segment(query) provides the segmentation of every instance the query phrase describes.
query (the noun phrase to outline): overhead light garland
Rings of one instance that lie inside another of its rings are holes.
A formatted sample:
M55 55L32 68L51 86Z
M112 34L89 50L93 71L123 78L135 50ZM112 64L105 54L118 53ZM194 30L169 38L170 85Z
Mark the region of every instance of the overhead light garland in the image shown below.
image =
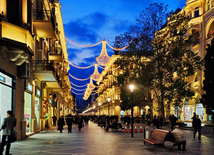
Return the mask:
M82 45L77 43L70 40L69 38L65 37L67 39L65 40L69 42L69 43L79 47L87 48L96 46L100 44L101 43L103 42L101 41L95 44L91 45Z
M77 85L71 82L70 81L71 84L77 87L86 87L88 84L80 86Z
M89 82L88 87L91 91L92 90L96 87L95 86L93 83L92 76L90 79L90 84Z
M79 81L85 81L89 79L91 77L89 77L85 79L80 79L73 76L69 73L70 76L75 79Z
M77 66L73 64L70 62L69 63L69 64L76 68L81 69L86 69L91 67L95 65L93 63L91 66L83 67Z
M83 89L77 89L73 87L71 88L77 91L85 91L86 89L87 88Z
M76 95L83 95L85 93L77 93L72 90L71 91Z
M111 46L111 45L106 42L109 47L114 50L119 51L126 49L133 40L132 38L131 40L125 47L121 48L115 48Z

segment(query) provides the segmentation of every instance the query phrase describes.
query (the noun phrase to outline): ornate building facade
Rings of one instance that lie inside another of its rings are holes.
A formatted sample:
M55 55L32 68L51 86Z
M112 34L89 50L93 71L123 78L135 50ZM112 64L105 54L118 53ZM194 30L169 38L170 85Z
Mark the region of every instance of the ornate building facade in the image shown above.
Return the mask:
M0 79L0 124L6 115L6 110L12 110L17 120L17 124L16 128L19 140L25 138L27 134L33 133L45 129L45 127L52 126L52 116L55 115L58 117L62 115L66 115L72 112L73 104L70 90L71 88L68 73L69 68L67 51L60 5L59 0L0 0Z

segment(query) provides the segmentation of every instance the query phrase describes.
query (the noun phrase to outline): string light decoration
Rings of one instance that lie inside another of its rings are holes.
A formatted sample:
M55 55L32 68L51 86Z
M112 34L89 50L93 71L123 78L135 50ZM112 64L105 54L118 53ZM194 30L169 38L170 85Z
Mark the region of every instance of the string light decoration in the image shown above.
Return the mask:
M91 76L92 79L96 81L98 81L98 80L100 76L99 72L98 71L98 64L96 63L94 67L94 72Z
M111 46L111 45L106 42L109 47L114 50L119 51L126 49L133 40L132 38L130 41L125 47L121 48L115 48Z
M118 67L112 69L108 69L109 71L113 71L118 69L122 66L118 66ZM101 69L105 69L105 68L101 66L98 64L98 65Z
M89 77L85 79L80 79L73 76L69 73L70 76L76 80L81 81L85 81L89 79L91 77Z
M79 47L86 48L93 47L98 45L103 42L101 41L95 44L91 45L81 45L70 40L69 38L65 37L67 42L69 42L69 43Z
M72 90L71 91L76 95L83 95L85 93L77 93Z
M95 64L90 65L92 66L83 67L77 66L73 64L70 62L69 63L70 65L76 68L81 69L86 69L91 67L95 65Z
M96 60L100 65L105 66L106 66L106 65L108 62L110 58L110 57L107 53L106 46L106 42L104 39L102 42L102 49L100 54L96 59Z
M86 87L88 84L80 86L77 85L71 82L70 81L71 85L73 85L77 87Z
M77 91L85 91L86 89L87 88L83 89L77 89L73 87L71 88Z

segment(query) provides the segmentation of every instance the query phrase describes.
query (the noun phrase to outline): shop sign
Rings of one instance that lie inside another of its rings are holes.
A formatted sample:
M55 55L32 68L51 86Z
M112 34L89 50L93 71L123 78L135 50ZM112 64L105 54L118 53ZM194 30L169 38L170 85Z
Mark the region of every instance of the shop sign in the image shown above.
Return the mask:
M5 82L5 77L4 77L0 75L0 82Z

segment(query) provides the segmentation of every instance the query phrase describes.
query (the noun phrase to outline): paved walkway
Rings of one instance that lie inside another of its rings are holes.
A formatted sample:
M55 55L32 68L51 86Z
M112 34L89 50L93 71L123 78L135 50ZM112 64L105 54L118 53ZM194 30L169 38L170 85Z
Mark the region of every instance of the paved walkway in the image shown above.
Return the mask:
M142 141L143 133L134 133L134 138L131 138L130 133L125 133L122 131L112 131L106 132L101 128L92 122L89 122L89 125L84 127L80 133L75 125L73 128L73 132L68 134L66 129L61 133L54 128L50 129L51 130L42 131L34 135L29 137L25 140L16 142L12 144L11 151L12 155L127 155L158 154L162 155L173 154L185 154L190 155L209 154L211 155L214 151L214 138L202 135L202 140L194 139L192 137L192 131L186 130L185 131L187 142L187 151L178 151L176 146L172 151L166 151L163 147L145 146Z

